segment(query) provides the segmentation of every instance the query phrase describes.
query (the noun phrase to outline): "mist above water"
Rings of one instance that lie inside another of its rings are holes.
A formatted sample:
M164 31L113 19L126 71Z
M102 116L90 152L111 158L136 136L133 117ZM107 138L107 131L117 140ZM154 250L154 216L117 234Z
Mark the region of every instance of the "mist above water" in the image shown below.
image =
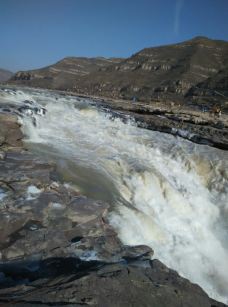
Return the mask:
M170 135L138 128L132 119L125 124L119 119L115 119L98 109L89 100L60 96L52 92L29 90L25 92L6 93L0 94L1 100L9 101L20 104L26 98L47 109L46 116L33 115L36 119L36 127L31 119L31 115L25 115L23 119L23 129L26 136L27 146L36 153L54 159L57 163L59 172L63 180L72 184L83 193L91 197L109 202L111 206L109 218L124 243L132 245L139 244L146 244L152 247L155 253L154 257L159 259L185 277L198 284L212 297L223 302L228 302L228 202L228 156L226 152L202 145L198 145Z

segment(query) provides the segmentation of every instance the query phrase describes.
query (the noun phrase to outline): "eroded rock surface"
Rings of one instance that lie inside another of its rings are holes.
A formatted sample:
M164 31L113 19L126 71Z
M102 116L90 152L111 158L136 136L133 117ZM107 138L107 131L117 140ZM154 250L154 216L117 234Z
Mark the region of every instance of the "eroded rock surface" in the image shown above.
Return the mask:
M228 114L222 114L221 118L208 112L204 114L201 110L189 108L183 105L174 105L167 108L167 106L161 103L154 106L149 105L145 103L137 103L109 100L104 100L97 103L106 110L112 113L114 117L119 117L125 119L134 118L138 126L152 130L163 132L184 138L199 144L204 144L226 150L228 150Z

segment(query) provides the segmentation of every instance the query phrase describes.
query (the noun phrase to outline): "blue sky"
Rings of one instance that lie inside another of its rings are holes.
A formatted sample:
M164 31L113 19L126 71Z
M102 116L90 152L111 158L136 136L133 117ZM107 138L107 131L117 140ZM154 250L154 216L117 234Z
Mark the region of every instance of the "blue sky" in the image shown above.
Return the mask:
M228 0L95 0L0 0L0 67L14 71L42 67L53 63L67 56L87 56L126 57L146 47L168 44L185 40L200 35L218 39L228 40Z

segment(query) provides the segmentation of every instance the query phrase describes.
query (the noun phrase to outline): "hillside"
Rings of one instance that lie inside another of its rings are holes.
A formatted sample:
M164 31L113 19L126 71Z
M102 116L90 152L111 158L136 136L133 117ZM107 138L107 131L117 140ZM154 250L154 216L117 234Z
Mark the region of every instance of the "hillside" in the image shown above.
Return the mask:
M219 91L222 95L218 94L220 100L224 100L227 93L228 57L228 42L208 39L204 37L197 37L191 40L176 44L158 47L146 48L126 59L112 59L96 58L92 59L84 58L67 58L53 65L42 69L25 72L19 72L12 77L12 82L23 83L33 86L74 91L81 94L90 95L103 96L113 98L120 98L130 100L134 97L138 100L151 102L155 100L162 101L170 100L179 102L184 101L191 101L202 102L204 99L214 101L216 96L214 91Z
M203 97L208 100L215 101L222 99L228 100L228 68L226 67L227 68L221 70L217 73L213 75L209 78L193 87L191 89L188 93L187 96L194 97L194 100L198 98Z
M202 87L207 84L212 92L216 86L219 73L222 70L227 73L228 61L228 42L215 41L200 37L183 43L168 46L152 48L146 48L118 64L107 67L102 71L93 73L87 78L81 79L79 83L74 85L77 92L88 91L89 94L96 94L100 92L105 96L110 96L117 98L132 99L135 95L140 101L161 100L183 100L184 97L193 98L190 94L192 89L198 85ZM220 85L220 91L226 83Z
M121 59L114 58L108 59L101 57L94 58L76 57L68 57L50 66L35 70L25 71L20 71L15 74L12 79L13 82L26 84L37 87L41 87L55 89L60 89L65 90L74 86L75 82L79 81L82 76L87 76L93 72L101 69L114 63L120 63Z
M0 69L0 82L2 82L6 81L12 77L13 75L13 73L9 71L4 69Z

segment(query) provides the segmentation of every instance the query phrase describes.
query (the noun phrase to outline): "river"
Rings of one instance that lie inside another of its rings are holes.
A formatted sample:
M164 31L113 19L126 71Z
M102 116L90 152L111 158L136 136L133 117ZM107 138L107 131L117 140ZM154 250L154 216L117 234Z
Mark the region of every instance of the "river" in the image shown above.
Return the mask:
M199 284L210 296L220 301L228 303L228 152L217 149L204 145L198 145L183 139L167 134L139 128L131 118L124 122L99 108L92 100L69 96L65 96L55 92L28 89L20 90L0 91L1 101L18 105L34 105L47 109L46 115L32 114L27 110L21 120L23 131L26 137L25 142L26 146L36 154L56 162L59 175L62 181L72 185L76 189L89 197L102 200L110 204L109 220L116 230L123 243L131 245L145 244L153 248L154 256L192 282Z

